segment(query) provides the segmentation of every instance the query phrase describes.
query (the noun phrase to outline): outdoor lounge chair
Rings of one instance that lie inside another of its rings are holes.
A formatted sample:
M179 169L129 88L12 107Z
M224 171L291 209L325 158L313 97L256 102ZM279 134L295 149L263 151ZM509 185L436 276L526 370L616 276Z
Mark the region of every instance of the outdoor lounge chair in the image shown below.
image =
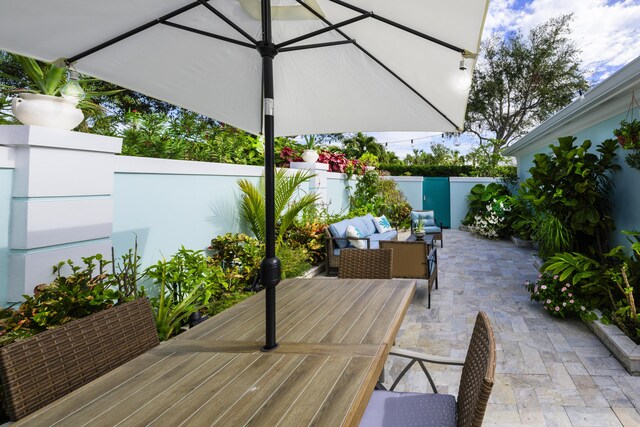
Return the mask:
M436 222L435 215L433 210L413 210L411 213L411 234L415 234L415 227L418 220L421 219L424 221L423 231L429 235L433 235L434 240L439 240L441 244L441 249L443 246L443 235L442 231L443 225L441 221L439 224Z
M478 312L467 355L464 361L442 357L430 356L393 347L389 354L410 359L409 363L402 371L389 390L374 390L360 425L364 427L418 425L443 427L450 426L481 426L494 381L496 361L495 340L488 316L483 312ZM423 362L463 366L457 402L455 396L438 394L433 380ZM393 391L401 378L417 361L427 376L434 393L399 393Z
M428 245L421 241L412 241L408 242L396 241L384 241L380 243L380 249L392 249L394 254L393 263L392 274L394 278L413 278L427 280L428 304L427 306L430 310L431 291L434 284L436 289L438 289L437 248L430 249Z
M393 250L389 249L343 249L340 256L339 273L339 278L353 278L376 279L392 279Z

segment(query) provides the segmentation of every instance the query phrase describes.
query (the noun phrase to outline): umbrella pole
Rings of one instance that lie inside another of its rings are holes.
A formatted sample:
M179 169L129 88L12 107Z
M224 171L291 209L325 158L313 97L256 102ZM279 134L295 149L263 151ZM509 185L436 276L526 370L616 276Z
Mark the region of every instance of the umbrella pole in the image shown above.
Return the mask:
M271 26L271 13L270 0L262 0L262 41L258 43L258 50L262 57L263 67L263 107L264 115L265 149L265 215L266 219L265 236L266 255L261 264L261 285L265 289L266 335L266 341L263 351L275 349L278 345L276 341L276 287L280 280L281 274L280 262L276 255L275 246L276 242L275 235L275 165L274 142L274 99L273 76L273 60L278 51L272 41Z

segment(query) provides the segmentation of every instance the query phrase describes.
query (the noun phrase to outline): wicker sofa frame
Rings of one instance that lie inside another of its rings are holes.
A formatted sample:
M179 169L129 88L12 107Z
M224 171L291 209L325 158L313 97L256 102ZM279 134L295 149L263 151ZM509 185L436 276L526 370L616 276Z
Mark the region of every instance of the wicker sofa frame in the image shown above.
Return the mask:
M340 259L339 278L385 279L392 279L393 250L387 249L352 249L344 249L341 253Z
M141 298L68 323L62 326L0 348L0 380L2 384L2 398L4 408L11 421L16 421L149 350L159 344L151 307L147 298Z
M394 278L412 278L427 280L428 300L427 308L430 309L431 293L433 286L438 290L438 275L437 248L433 247L422 241L384 241L380 242L380 249L393 249L393 266L392 273Z
M333 237L330 232L328 226L325 230L326 250L326 271L327 275L337 274L340 266L340 255L334 255L334 249L336 249L336 242L339 240L343 241L354 240L362 240L366 242L366 249L370 249L371 243L371 239L368 237L357 238L337 237ZM394 241L397 240L397 234L392 240Z

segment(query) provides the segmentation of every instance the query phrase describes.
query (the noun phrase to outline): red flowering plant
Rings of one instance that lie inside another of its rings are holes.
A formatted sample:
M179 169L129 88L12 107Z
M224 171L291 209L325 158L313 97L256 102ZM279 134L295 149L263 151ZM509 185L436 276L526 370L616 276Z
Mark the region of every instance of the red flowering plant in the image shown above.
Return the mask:
M587 309L584 301L576 294L577 290L574 285L568 282L564 283L559 280L559 276L544 272L538 276L538 281L534 283L527 280L524 284L530 294L532 301L542 302L544 309L550 313L551 315L564 318L567 314L576 314L583 317L592 315Z
M631 122L624 120L620 123L620 127L612 132L617 138L620 145L625 149L640 149L640 122L634 118Z
M291 162L302 162L301 154L299 148L293 148L289 146L285 146L285 147L281 149L279 156L280 158L280 162L278 162L278 166L289 167Z

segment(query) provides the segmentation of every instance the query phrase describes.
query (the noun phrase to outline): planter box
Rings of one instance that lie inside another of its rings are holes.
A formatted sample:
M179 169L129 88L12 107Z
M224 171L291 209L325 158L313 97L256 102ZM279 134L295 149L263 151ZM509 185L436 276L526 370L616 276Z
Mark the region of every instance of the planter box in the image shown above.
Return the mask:
M585 322L590 330L594 333L631 375L640 376L640 345L636 344L615 325L605 325L599 320ZM601 313L597 310L594 311L600 319Z
M515 236L511 236L511 240L516 246L517 247L528 248L532 248L534 243L530 240L524 240L519 238Z
M11 421L18 420L151 349L159 344L150 304L145 297L135 301L119 305L83 318L72 321L60 327L43 332L25 340L21 340L0 348L0 379L2 383L2 393L3 405Z

